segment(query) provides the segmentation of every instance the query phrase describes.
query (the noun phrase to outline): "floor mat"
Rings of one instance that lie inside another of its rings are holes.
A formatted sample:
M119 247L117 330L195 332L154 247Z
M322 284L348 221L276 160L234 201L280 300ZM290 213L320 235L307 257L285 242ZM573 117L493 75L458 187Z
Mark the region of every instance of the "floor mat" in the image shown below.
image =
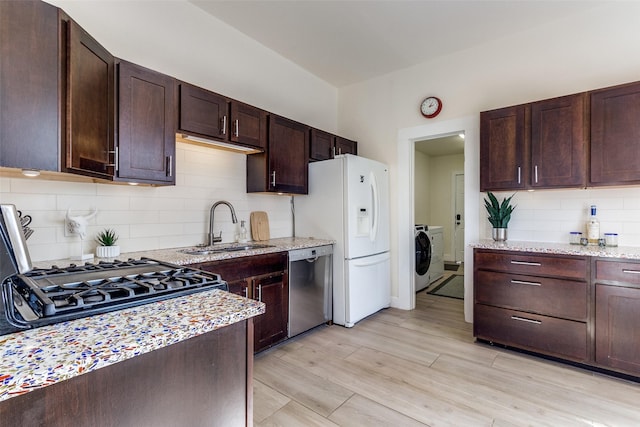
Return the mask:
M443 282L433 289L427 292L430 294L447 297L459 299L464 299L464 275L452 275Z

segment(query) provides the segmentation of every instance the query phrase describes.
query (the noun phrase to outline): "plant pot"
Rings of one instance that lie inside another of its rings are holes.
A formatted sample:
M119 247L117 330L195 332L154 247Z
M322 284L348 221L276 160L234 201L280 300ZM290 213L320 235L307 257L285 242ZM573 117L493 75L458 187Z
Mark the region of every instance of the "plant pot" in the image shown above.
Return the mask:
M118 245L114 245L112 246L97 246L96 249L96 256L102 258L112 258L120 255L120 246Z
M507 228L493 228L492 231L492 237L494 241L506 241L507 239Z

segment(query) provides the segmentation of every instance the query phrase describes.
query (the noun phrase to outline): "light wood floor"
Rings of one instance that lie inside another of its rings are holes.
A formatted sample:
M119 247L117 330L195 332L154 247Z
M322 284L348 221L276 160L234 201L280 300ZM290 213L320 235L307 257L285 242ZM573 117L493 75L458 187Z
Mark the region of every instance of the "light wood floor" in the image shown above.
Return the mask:
M360 322L350 329L339 326L322 327L256 356L254 376L254 421L256 426L500 426L608 426L623 427L640 426L640 385L611 377L474 342L471 326L464 322L462 300L427 295L424 291L417 296L417 310L386 309Z

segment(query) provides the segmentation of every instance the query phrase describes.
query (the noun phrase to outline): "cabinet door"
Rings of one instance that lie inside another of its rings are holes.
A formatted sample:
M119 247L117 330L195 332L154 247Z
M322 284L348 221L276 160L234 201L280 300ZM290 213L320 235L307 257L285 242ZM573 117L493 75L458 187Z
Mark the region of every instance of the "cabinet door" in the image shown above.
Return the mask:
M60 171L60 149L61 123L59 119L60 100L59 95L61 68L58 8L43 2L0 1L0 166L18 168L29 168L53 171Z
M344 138L337 136L335 139L335 155L346 154L350 154L357 155L357 142Z
M174 163L175 153L175 80L170 77L122 60L118 66L119 80L118 178L134 181L168 183L175 183Z
M286 338L288 325L288 278L287 272L281 272L262 276L254 277L252 286L254 299L265 303L266 307L265 313L255 319L255 351L257 352Z
M640 288L636 288L596 284L596 362L601 365L620 370L636 375L640 374Z
M267 139L267 116L266 112L258 108L232 100L230 109L231 111L231 133L230 140L235 143L266 149Z
M480 168L480 191L524 189L528 187L529 167L529 138L527 130L528 124L528 107L523 105L481 112Z
M586 183L586 141L588 133L586 128L587 122L586 93L573 95L536 102L531 105L531 165L532 171L531 186L535 188L572 187L584 187Z
M327 160L333 158L333 153L335 136L327 132L312 128L310 136L310 149L309 154L310 160L320 161L323 160Z
M228 118L228 101L225 97L198 87L185 83L180 83L179 122L178 127L180 131L201 136L207 138L211 138L219 140L228 140L228 131L229 127Z
M640 82L595 91L591 93L591 163L590 184L595 186L604 185L640 184Z
M309 126L280 117L271 115L270 119L268 156L269 160L269 191L300 194L308 194L308 158L309 136Z
M108 179L113 177L115 172L114 129L115 118L114 103L114 57L73 21L68 20L68 56L66 166L69 171Z

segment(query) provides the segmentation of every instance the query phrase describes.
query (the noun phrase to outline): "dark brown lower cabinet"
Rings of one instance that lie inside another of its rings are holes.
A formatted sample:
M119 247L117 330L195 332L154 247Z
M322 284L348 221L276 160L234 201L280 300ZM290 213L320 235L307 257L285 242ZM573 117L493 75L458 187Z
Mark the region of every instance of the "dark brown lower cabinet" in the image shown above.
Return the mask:
M482 340L582 364L640 380L640 261L636 260L514 252L498 250L474 249L474 336Z
M596 284L596 362L601 365L640 376L640 288L634 288Z
M251 256L194 264L190 266L218 274L228 283L230 292L249 298L255 299L265 303L266 307L265 313L255 318L254 351L258 352L286 339L288 334L288 255L286 251L269 254Z
M252 426L253 324L249 319L222 328L55 384L0 402L0 421L12 426L178 426Z

